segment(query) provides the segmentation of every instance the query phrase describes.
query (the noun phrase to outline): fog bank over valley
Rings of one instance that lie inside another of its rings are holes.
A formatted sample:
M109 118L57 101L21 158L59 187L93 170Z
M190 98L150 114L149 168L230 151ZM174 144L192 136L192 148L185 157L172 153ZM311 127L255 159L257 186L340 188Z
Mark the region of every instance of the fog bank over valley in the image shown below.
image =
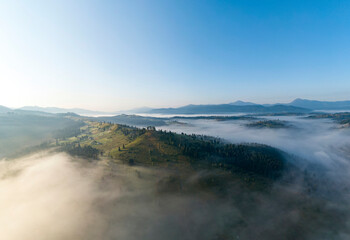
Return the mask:
M350 129L346 128L340 128L339 124L330 119L310 119L304 116L261 116L254 120L239 120L227 121L205 120L192 120L180 119L181 124L171 124L159 127L160 129L177 132L177 133L200 134L219 137L234 143L250 142L261 143L273 146L295 155L302 157L307 161L324 164L330 167L340 164L347 165L350 156L344 153L345 149L350 148ZM255 122L260 120L276 120L283 121L289 124L289 127L283 128L255 128L246 126L247 122Z
M264 239L323 239L348 239L350 216L349 188L350 130L334 120L303 115L297 116L254 115L211 118L207 117L138 118L131 115L113 119L120 121L135 120L146 123L158 123L157 131L152 128L144 129L109 123L75 115L33 117L16 115L2 116L6 121L1 129L11 139L19 139L22 135L39 141L38 134L44 133L48 142L33 152L27 151L21 156L9 156L0 161L0 229L2 238L11 240L70 239L118 239L125 240L148 239ZM262 174L249 165L242 168L229 167L228 163L209 155L210 164L204 161L205 155L188 149L210 144L223 150L236 146L248 158L272 161L277 156L283 157L283 168L278 178ZM32 130L29 136L25 124L15 132L12 119L22 123L27 121ZM19 150L19 146L2 139L2 145ZM266 144L282 150L276 150L250 143ZM206 138L199 135L219 137L223 142L211 137ZM60 122L62 130L55 124ZM22 139L26 147L30 144ZM186 141L184 147L179 143ZM221 145L231 143L239 145ZM168 131L180 133L175 135Z

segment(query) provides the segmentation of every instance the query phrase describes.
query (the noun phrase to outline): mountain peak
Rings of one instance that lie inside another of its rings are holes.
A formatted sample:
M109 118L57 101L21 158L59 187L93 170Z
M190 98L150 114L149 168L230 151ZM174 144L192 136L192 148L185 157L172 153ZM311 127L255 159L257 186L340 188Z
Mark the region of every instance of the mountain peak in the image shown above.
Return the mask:
M241 100L237 100L237 101L230 103L230 105L242 106L257 105L255 103L242 101Z
M346 110L350 109L350 101L325 101L311 100L298 98L296 99L287 105L306 108L314 110Z
M296 103L300 102L313 101L311 100L299 98L294 99L291 103Z

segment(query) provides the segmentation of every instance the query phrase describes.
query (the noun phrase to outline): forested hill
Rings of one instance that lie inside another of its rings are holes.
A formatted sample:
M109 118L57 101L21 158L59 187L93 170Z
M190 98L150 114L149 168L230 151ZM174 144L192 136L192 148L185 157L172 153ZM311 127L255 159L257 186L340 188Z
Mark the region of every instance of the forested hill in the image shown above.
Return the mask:
M324 113L316 114L306 117L309 119L331 119L338 123L340 126L348 128L350 127L350 112L341 112L339 113Z
M21 113L0 114L1 121L0 132L4 138L0 138L0 157L13 157L49 147L55 147L74 155L92 159L105 158L120 160L127 164L148 166L164 168L171 168L185 171L189 169L223 169L227 171L238 171L249 172L270 178L277 178L285 168L285 162L280 151L269 146L254 144L228 144L219 139L206 136L179 134L157 130L153 127L145 128L139 128L123 125L89 120L74 114L41 116L42 114L33 115Z
M125 163L132 165L142 165L183 169L187 167L200 169L213 168L217 168L232 171L242 171L251 172L269 178L278 178L286 166L281 151L268 146L255 144L228 144L216 138L205 136L178 134L170 132L158 131L152 127L140 129L117 124L94 122L87 122L79 135L66 139L62 138L58 140L56 144L60 145L62 149L73 155L95 158L104 157L121 160Z

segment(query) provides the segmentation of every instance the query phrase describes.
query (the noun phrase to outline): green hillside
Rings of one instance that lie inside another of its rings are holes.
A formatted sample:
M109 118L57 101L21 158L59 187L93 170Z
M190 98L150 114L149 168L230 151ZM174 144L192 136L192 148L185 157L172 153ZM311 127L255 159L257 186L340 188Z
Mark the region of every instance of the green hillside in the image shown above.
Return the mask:
M73 137L66 139L58 139L57 144L64 150L74 155L78 155L92 158L103 157L119 160L126 164L135 165L152 166L173 169L184 169L184 171L191 169L222 169L232 172L250 172L268 178L274 179L280 176L285 167L285 162L281 152L273 148L264 145L252 144L231 144L225 143L221 140L213 137L181 134L176 134L171 132L159 131L152 127L141 129L117 124L85 121L86 125L81 128L81 133Z

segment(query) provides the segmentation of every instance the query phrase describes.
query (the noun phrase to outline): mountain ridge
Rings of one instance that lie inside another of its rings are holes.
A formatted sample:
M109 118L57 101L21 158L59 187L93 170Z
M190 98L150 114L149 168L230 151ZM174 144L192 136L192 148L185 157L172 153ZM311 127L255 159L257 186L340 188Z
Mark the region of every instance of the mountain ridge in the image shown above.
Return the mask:
M306 113L311 111L308 109L293 106L281 105L266 106L255 104L257 105L248 105L240 106L229 104L219 104L217 105L188 105L183 107L175 108L165 108L153 109L148 113L171 114L217 114L240 113L274 113L281 112Z
M189 104L181 107L159 108L141 107L128 110L108 112L97 111L79 108L67 108L51 107L29 106L13 109L0 105L0 113L14 112L19 111L33 111L57 114L55 113L65 113L72 112L81 115L91 116L96 115L106 116L107 115L116 115L124 113L131 113L135 114L139 113L154 114L218 114L241 113L306 113L317 110L350 110L350 100L336 101L323 101L297 98L288 103L260 104L238 100L234 102L222 104Z
M57 114L55 113L63 113L72 112L81 115L95 115L112 114L108 112L90 110L78 108L66 108L52 107L48 107L30 106L26 106L16 109L17 110L36 111L39 111L44 112Z
M325 101L311 100L298 98L289 103L289 105L293 106L300 107L308 108L314 110L350 110L350 100L338 101Z

